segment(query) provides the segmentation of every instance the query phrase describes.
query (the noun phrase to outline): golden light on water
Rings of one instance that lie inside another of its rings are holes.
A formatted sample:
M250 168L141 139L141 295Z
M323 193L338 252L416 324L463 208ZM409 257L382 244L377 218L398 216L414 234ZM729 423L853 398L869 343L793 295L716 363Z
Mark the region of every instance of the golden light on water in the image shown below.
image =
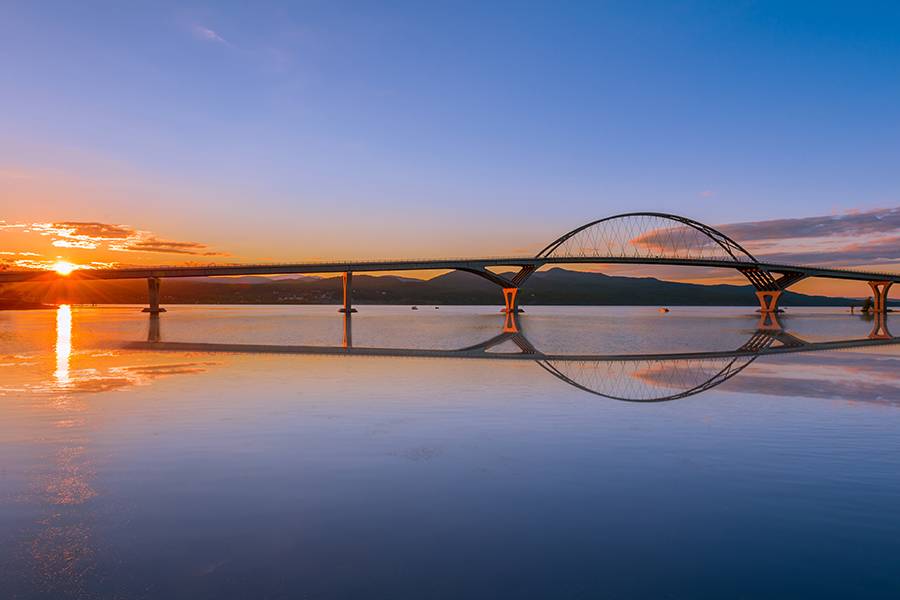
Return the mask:
M70 305L60 305L57 311L56 332L56 345L55 349L56 357L56 369L54 376L59 384L66 385L70 382L70 377L69 373L71 349L72 318Z
M69 275L75 270L79 268L79 266L69 262L65 261L57 261L53 266L53 270L59 274L65 276Z

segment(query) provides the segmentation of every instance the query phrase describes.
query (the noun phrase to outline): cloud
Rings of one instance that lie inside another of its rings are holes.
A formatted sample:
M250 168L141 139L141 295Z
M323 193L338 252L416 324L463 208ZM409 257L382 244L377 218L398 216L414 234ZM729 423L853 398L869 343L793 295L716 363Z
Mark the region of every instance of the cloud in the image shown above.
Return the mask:
M97 248L97 244L91 241L85 240L68 240L62 239L60 240L55 240L51 243L54 247L65 248L71 248L88 249L92 250Z
M55 227L68 229L71 235L76 235L107 239L124 238L128 237L134 234L136 231L126 226L106 224L97 222L82 222L67 221L54 223Z
M787 251L773 251L760 253L758 257L774 263L785 263L853 265L900 261L900 233L861 241L855 241L833 245L829 248Z
M788 264L853 265L900 262L900 207L895 207L834 215L770 220L719 225L713 227L729 236L757 258L768 262ZM645 232L635 231L629 243L647 252L666 254L677 251L697 256L724 254L713 241L700 232L674 223L672 226L660 226Z
M762 240L812 238L843 236L855 236L886 233L894 233L900 230L900 207L848 213L840 215L771 220L730 224L717 228L741 243Z
M834 215L729 224L718 228L743 245L757 257L773 262L793 264L860 265L900 261L900 207L894 207Z
M221 252L212 251L204 244L196 242L182 242L163 240L153 237L152 237L131 242L125 245L115 246L110 246L110 250L124 251L165 253L210 256L224 256L225 254Z
M225 256L228 254L210 249L206 244L193 241L176 241L162 239L150 232L136 229L126 225L112 224L90 221L63 221L47 223L20 223L10 224L0 220L0 229L18 228L24 233L32 233L51 238L50 245L56 248L87 250L103 249L112 251L194 255L203 256ZM17 266L24 268L32 268L31 261L26 265L19 259Z
M229 43L214 30L198 24L192 27L192 33L196 38L201 40L225 44Z
M51 243L54 247L86 249L91 250L98 248L103 243L126 239L140 235L140 232L128 227L94 222L63 221L50 223L33 223L24 231L31 231L36 232L43 236L48 236L53 238Z

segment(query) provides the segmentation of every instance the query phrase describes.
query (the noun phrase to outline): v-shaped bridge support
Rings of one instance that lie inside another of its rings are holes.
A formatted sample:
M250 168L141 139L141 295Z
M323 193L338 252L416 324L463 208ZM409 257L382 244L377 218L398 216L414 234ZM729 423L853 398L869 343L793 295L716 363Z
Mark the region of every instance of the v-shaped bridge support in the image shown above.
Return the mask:
M769 271L754 267L738 269L750 282L756 289L756 293L760 306L761 317L760 322L760 329L773 330L780 330L781 326L777 319L778 307L778 302L783 292L792 285L806 278L805 274L794 271L783 272L778 279Z
M460 268L459 270L474 274L488 280L502 288L504 303L503 312L512 313L519 311L518 302L518 295L519 287L535 272L537 267L531 264L512 266L520 266L520 270L511 278L505 277L492 272L484 268Z

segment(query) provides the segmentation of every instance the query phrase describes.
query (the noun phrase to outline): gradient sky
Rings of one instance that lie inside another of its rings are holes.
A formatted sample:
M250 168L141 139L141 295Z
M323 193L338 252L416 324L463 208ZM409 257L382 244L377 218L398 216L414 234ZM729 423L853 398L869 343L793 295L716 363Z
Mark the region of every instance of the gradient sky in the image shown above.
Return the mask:
M782 254L836 253L851 243L881 249L846 263L900 267L900 3L805 2L315 3L14 2L0 1L0 248L7 263L60 257L76 262L163 263L361 257L430 257L533 253L563 232L591 219L631 210L671 211L711 224L732 225ZM127 237L107 238L90 250L60 224L68 222L121 227ZM863 238L851 225L861 212L869 225ZM813 223L822 225L798 241L790 233Z

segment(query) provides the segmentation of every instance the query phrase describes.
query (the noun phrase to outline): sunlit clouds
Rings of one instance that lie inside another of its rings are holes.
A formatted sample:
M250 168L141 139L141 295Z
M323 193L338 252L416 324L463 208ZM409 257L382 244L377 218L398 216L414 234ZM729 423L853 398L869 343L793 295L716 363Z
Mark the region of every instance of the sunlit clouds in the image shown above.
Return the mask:
M56 263L61 262L75 265L79 268L107 267L122 264L122 260L110 260L115 254L126 253L163 254L214 257L227 256L224 252L217 251L200 242L168 240L148 231L140 230L125 225L86 221L59 221L57 222L17 223L0 222L0 268L39 269L56 269ZM6 250L8 241L3 238L4 230L28 237L32 243L43 248L44 252ZM77 260L72 256L62 257L55 255L59 250L66 251L89 252L86 257ZM100 252L103 256L91 256Z
M834 215L738 223L721 226L721 230L742 243L748 250L773 262L784 262L792 264L864 265L877 264L900 264L900 207L857 211Z
M92 250L103 247L108 250L122 252L149 252L187 254L207 256L221 256L223 253L210 250L206 245L198 242L189 242L173 241L161 239L149 232L137 230L121 225L114 225L95 222L57 222L53 223L36 223L31 225L29 230L51 238L51 245L60 248L74 248Z

